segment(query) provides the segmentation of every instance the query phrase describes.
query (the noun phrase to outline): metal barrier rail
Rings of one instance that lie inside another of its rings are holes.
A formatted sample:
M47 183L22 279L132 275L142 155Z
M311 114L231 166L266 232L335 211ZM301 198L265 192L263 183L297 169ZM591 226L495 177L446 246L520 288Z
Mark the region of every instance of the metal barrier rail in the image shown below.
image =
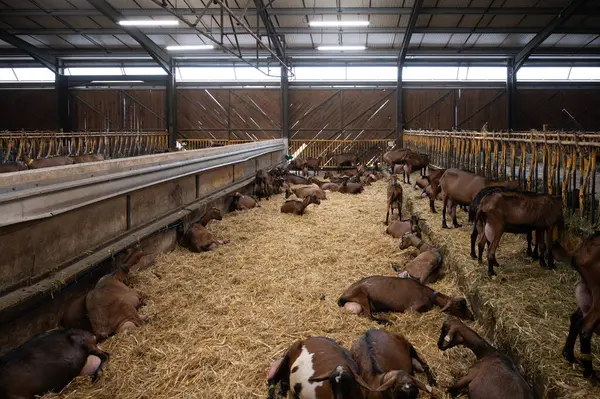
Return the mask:
M239 140L217 139L187 139L181 138L177 140L186 145L185 146L186 150L193 150L218 146L223 146L237 144L241 144L253 142L253 140ZM262 139L257 141L263 141Z
M511 133L420 131L404 131L404 140L406 147L428 154L432 163L445 168L458 168L472 171L490 178L499 179L514 179L518 181L521 188L537 192L543 192L562 196L564 208L567 214L575 214L591 223L590 228L596 228L596 224L600 222L598 200L596 196L596 182L600 177L596 167L596 159L600 151L600 135L587 133L541 132L517 132Z
M130 131L116 132L77 132L69 133L45 131L36 131L32 132L0 132L0 162L22 160L25 153L32 158L43 158L57 156L75 156L89 154L101 154L108 159L121 158L163 152L168 148L168 135L166 131L146 131L134 132Z

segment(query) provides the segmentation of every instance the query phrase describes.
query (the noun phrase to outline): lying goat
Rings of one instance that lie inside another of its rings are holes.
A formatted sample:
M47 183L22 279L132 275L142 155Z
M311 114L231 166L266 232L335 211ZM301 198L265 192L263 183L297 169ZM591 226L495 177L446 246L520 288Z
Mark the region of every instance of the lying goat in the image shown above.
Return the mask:
M234 196L234 208L239 211L251 209L257 207L261 207L257 199L252 196L245 196L238 192L236 192Z
M490 242L487 253L489 277L495 275L494 265L499 266L495 256L501 237L505 231L517 233L527 233L532 230L536 230L536 245L540 247L541 255L539 259L541 268L546 268L545 255L546 245L543 239L545 233L546 235L548 258L548 268L555 268L554 261L552 254L552 232L555 226L563 226L562 197L544 194L510 191L504 192L494 192L484 197L479 204L475 222L483 226L479 235L479 250L481 254L486 243Z
M418 354L413 346L402 335L381 330L370 329L353 344L350 352L359 369L361 377L371 387L385 392L371 395L368 391L366 397L380 398L385 397L411 399L417 398L420 390L431 393L433 388L412 377L415 371L427 374L429 384L436 385L436 381L428 366Z
M321 200L327 200L326 195L324 191L318 187L314 185L309 186L293 188L287 189L285 193L285 199L289 198L294 193L298 198L303 199L310 196L314 196Z
M69 157L55 157L35 159L30 158L28 155L23 155L23 159L27 165L29 169L37 169L51 167L69 165L73 164L75 162Z
M279 385L280 389L277 397L286 397L291 388L294 398L305 399L363 399L361 388L370 389L358 374L358 368L348 352L333 340L325 337L310 337L304 340L294 342L286 352L283 357L273 362L269 369L267 377L269 389L268 394L268 399L274 399L277 385Z
M304 198L303 201L289 200L284 203L281 208L281 213L293 213L297 215L303 215L308 205L313 204L320 205L320 200L316 196L312 195Z
M204 227L212 220L222 220L221 211L214 207L209 209L201 219L200 223L194 223L186 232L180 244L193 252L200 252L212 250L221 245L229 243L229 240L218 240Z
M535 394L523 378L514 363L506 356L493 347L476 333L458 320L444 321L438 341L438 348L443 351L458 345L463 345L472 350L478 360L470 369L467 375L463 377L447 390L454 399L467 388L469 399L535 399Z
M104 156L100 154L86 154L88 155L73 156L69 157L74 161L72 162L76 164L83 163L98 162L103 161L105 160Z
M11 399L33 399L51 391L58 392L68 385L76 376L92 376L94 382L101 376L105 365L109 358L109 353L102 351L97 345L96 337L89 332L72 329L56 329L38 335L23 344L0 357L0 398Z
M127 286L125 282L131 268L145 255L142 251L130 249L122 264L118 270L101 278L93 289L85 296L72 302L63 316L61 322L63 326L70 328L79 328L88 330L100 339L106 339L108 336L141 326L147 321L147 316L138 314L138 309L144 304L143 297L137 291Z
M338 192L342 193L351 194L359 194L363 192L364 188L362 184L358 183L354 183L347 181L350 180L346 177L342 183L339 187Z
M401 185L398 180L397 175L393 174L387 188L387 208L386 219L385 224L388 225L390 212L390 210L393 216L393 205L396 204L398 211L398 218L401 219L402 212L403 190Z
M411 278L417 280L422 284L434 283L443 277L443 271L441 270L443 263L443 257L440 251L435 247L429 244L424 243L414 232L406 232L402 237L399 248L403 250L413 246L420 251L419 255L404 265L404 271L400 272L400 270L397 266L393 266L394 270L399 273L398 278Z
M600 334L600 232L597 232L583 241L576 250L567 255L572 265L580 275L580 281L575 288L575 295L578 306L577 310L571 315L569 331L563 351L563 356L571 363L575 363L574 346L579 335L581 352L579 363L584 367L583 376L595 382L600 382L600 378L593 370L591 350L591 339L593 333Z
M19 171L26 170L28 169L27 165L22 162L18 161L16 162L12 162L0 163L0 173L7 173Z
M403 221L399 220L394 220L386 229L386 233L399 240L405 233L414 232L417 237L421 238L421 230L419 226L419 220L417 216L414 215L408 220Z
M458 317L473 320L473 316L467 305L466 299L459 297L450 297L440 293L412 279L403 279L395 277L381 276L371 276L360 280L348 287L338 300L338 305L346 310L363 317L367 317L381 323L387 323L387 320L375 318L372 313L379 312L397 312L414 311L422 313L430 310L435 306L439 306L442 312L447 312Z

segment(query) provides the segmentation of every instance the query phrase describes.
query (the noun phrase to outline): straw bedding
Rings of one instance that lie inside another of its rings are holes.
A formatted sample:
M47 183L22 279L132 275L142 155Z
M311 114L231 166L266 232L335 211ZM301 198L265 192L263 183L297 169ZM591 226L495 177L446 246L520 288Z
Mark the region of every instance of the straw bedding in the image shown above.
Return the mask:
M459 223L464 227L447 230L441 228L442 201L436 201L437 215L430 212L428 199L420 198L417 191L404 184L405 200L408 207L422 218L429 231L429 236L437 246L446 246L445 265L469 299L477 301L479 310L478 319L485 327L491 327L487 337L495 346L519 360L520 366L524 367L530 383L535 380L537 385L543 388L545 397L576 398L600 398L600 388L582 378L582 367L569 365L561 354L568 331L571 313L577 309L573 291L580 277L569 265L559 263L555 271L542 270L538 263L525 256L526 242L524 235L504 234L496 254L501 267L495 269L498 274L492 281L487 277L487 261L484 252L484 265L470 258L470 234L472 227L465 212L457 211ZM592 352L595 369L599 367L600 347L592 339ZM578 342L575 348L577 357L579 348Z
M87 378L76 379L61 395L48 395L47 398L264 398L266 394L266 371L272 361L280 357L291 343L311 335L330 336L348 348L368 329L381 327L374 322L343 312L336 304L338 296L354 281L369 275L393 275L391 263L404 263L416 250L399 251L395 240L384 233L386 182L378 182L357 196L332 193L318 207L311 204L303 217L278 212L284 198L280 195L261 203L261 208L226 215L221 222L211 222L209 228L217 237L230 239L231 243L207 253L196 254L180 249L161 257L152 268L133 274L132 285L148 296L148 302L141 312L150 315L150 323L132 332L111 338L101 345L113 355L100 381L93 385ZM429 220L434 241L445 243L452 254L450 262L459 262L470 280L469 289L485 295L486 308L494 309L499 331L511 331L500 340L517 346L529 367L552 376L552 386L564 393L566 388L577 397L592 393L587 382L579 378L580 369L572 370L559 358L569 312L574 308L572 289L576 277L562 266L557 273L543 272L522 257L515 237L504 239L497 259L508 266L499 272L509 281L487 282L484 270L467 257L467 227L460 232L439 232L439 215L432 219L425 210L428 201L411 201L416 209ZM394 314L389 330L402 333L414 344L437 377L439 386L445 388L466 372L475 358L467 349L457 348L441 353L436 344L444 314L436 308L426 314ZM462 275L452 272L434 286L437 290L450 295L461 295L454 278ZM507 251L507 242L514 242L515 254ZM406 187L406 196L413 196L412 189ZM547 292L562 292L554 298ZM476 323L475 330L484 332Z

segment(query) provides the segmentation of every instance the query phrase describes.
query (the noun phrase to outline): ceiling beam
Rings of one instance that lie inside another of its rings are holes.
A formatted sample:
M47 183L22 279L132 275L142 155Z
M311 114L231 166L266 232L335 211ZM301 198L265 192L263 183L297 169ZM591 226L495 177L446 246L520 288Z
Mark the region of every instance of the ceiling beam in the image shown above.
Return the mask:
M140 44L141 46L168 74L172 74L171 67L172 64L170 55L163 49L157 45L142 32L139 28L133 27L122 27L121 33L125 32ZM105 0L89 0L87 1L106 17L116 24L117 24L119 20L125 19L124 16Z
M550 35L556 31L558 27L572 16L587 0L572 0L569 4L557 14L555 18L540 31L536 35L516 56L514 62L514 72L516 73L525 62L530 55L537 49L539 45L543 43Z
M254 0L255 7L258 14L262 21L267 33L267 35L272 44L275 48L278 56L283 59L285 56L285 48L283 44L280 39L278 32L271 20L268 12L263 0Z
M355 34L401 34L406 32L408 28L400 27L346 27L342 29L336 28L285 27L281 27L277 29L277 35L292 34L336 34L340 33ZM478 27L474 28L452 27L415 27L412 33L447 34L536 34L540 33L540 28L518 28ZM6 30L15 35L71 35L75 34L98 35L112 35L125 34L121 28L83 28L79 29L57 28L33 28L15 29L11 28ZM198 32L192 28L186 27L167 27L165 28L143 28L139 31L146 35L160 35L197 34ZM569 34L598 34L598 27L563 27L555 29L554 33ZM243 30L227 27L222 29L225 35L242 34L250 34ZM222 33L219 27L202 31L217 36Z
M56 57L37 47L16 36L15 36L3 29L0 29L0 40L1 40L9 44L26 53L56 74L58 70L58 61Z
M338 15L342 14L355 15L410 15L413 7L344 7L340 8L326 7L296 7L294 8L269 8L269 15ZM562 8L550 7L494 7L490 8L482 7L422 7L421 14L445 15L449 14L458 15L480 15L484 14L495 15L523 15L527 14L538 15L557 15ZM72 16L103 16L100 11L92 9L72 9L52 10L30 9L1 9L0 17L16 17L49 16L61 17ZM121 14L126 17L142 17L163 16L167 15L162 9L154 8L145 9L136 8L132 9L120 9ZM182 7L173 9L185 16L196 16L204 13L205 8L194 8ZM240 8L231 8L237 15L256 15L257 9L253 8L244 9ZM578 11L578 13L593 14L600 12L600 7L595 6ZM220 7L213 7L206 9L205 15L220 15Z
M407 54L412 35L415 29L416 24L417 20L422 8L423 0L415 0L412 10L403 39L401 44L399 57L398 62L400 66L403 65Z

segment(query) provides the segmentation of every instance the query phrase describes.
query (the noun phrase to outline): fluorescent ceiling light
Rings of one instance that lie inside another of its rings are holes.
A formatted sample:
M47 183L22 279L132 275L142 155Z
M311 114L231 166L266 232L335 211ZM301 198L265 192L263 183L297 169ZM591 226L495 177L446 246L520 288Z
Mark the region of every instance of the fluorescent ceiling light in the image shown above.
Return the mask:
M309 24L312 27L351 27L368 26L370 21L364 20L358 20L356 21L310 21Z
M212 45L174 45L170 46L167 46L166 49L170 51L179 51L198 50L209 50L214 48L214 46Z
M149 20L124 20L118 21L118 24L122 26L171 26L179 24L179 20L155 20L151 19Z
M364 50L367 48L364 46L333 46L323 45L317 47L317 50L324 51L355 51Z
M97 83L95 84L102 83L144 83L144 81L140 80L108 80L106 81L91 81L91 83Z

